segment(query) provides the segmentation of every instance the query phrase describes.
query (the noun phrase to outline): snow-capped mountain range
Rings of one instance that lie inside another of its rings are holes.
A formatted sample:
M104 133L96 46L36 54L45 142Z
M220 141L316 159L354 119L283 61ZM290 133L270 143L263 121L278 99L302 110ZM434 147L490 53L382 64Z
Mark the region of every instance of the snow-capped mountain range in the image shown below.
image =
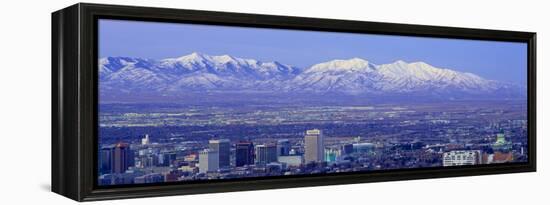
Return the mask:
M413 94L454 96L452 95L484 95L514 97L526 95L526 88L518 85L485 79L474 74L455 71L450 69L438 68L423 62L411 62L397 61L392 63L377 65L360 58L355 58L344 60L334 60L317 64L307 68L301 68L277 62L262 62L257 60L239 58L227 55L213 56L197 53L193 53L181 57L156 60L126 57L108 57L99 59L99 72L100 90L102 94L114 94L121 93L137 95L141 92L154 93L161 95L176 95L183 92L213 92L224 91L252 93L256 92L269 93L337 93L353 95L370 94Z

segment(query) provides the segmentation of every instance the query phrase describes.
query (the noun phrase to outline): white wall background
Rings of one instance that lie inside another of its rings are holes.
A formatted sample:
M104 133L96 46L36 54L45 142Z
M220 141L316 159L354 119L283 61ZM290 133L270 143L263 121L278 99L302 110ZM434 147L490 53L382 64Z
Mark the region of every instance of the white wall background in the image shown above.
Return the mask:
M550 104L550 73L546 68L550 66L548 62L550 26L548 26L549 12L545 1L509 1L505 0L491 1L462 0L458 1L416 0L351 1L345 0L325 1L273 0L267 1L249 0L197 0L193 1L101 0L93 3L104 3L239 12L312 17L420 24L528 31L538 32L538 169L538 173L497 175L363 184L212 194L94 202L98 204L238 204L394 204L543 204L549 201L550 166L548 162L550 158L549 142L546 138L550 131L550 108L546 105ZM70 5L77 1L18 1L2 1L0 8L0 123L0 204L70 204L74 202L50 192L50 68L50 13Z

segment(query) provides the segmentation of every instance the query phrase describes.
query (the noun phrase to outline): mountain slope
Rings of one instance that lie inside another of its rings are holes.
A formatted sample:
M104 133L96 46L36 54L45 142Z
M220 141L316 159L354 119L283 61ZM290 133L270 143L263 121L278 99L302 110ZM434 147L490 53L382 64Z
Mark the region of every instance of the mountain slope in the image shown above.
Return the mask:
M216 56L211 56L198 53L193 53L182 57L165 59L158 61L137 58L119 57L113 57L103 58L99 60L99 77L103 90L116 92L117 89L123 92L141 91L164 92L174 92L192 90L209 90L216 89L221 90L251 88L260 88L257 86L268 88L273 86L272 83L277 83L292 78L300 72L298 68L277 62L262 62L251 59L236 58L228 55Z
M141 91L158 95L176 95L187 92L213 92L230 91L236 93L253 93L258 92L284 94L289 93L337 93L351 95L367 95L378 94L389 95L410 94L433 95L450 97L470 95L483 96L524 96L526 89L521 86L484 79L474 74L460 72L449 69L438 68L423 62L407 63L403 61L398 61L388 64L377 65L363 59L355 58L344 60L334 60L314 65L306 69L302 69L277 62L263 62L252 59L243 59L227 55L213 56L197 53L193 53L182 57L164 59L159 61L146 59L122 57L111 57L99 59L100 85L101 92L109 94L124 93L139 95Z

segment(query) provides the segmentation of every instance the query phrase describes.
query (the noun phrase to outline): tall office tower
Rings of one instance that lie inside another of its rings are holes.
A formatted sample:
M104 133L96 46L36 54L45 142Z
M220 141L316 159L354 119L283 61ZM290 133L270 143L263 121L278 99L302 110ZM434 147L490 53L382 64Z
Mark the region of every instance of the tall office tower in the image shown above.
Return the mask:
M257 145L255 149L256 153L256 164L263 165L265 165L272 162L276 162L277 160L277 146L273 144L263 144L261 145Z
M250 165L254 163L254 147L252 142L240 142L236 144L236 166L239 167L246 165Z
M105 146L101 148L100 153L99 161L100 166L99 169L100 174L107 174L112 173L112 160L113 156L112 156L114 149L114 145L108 145L110 146Z
M206 149L200 152L199 153L199 171L200 173L213 172L217 171L219 168L219 154L217 151L210 149Z
M277 162L277 156L278 156L277 152L277 148L276 144L268 144L267 147L267 152L266 157L267 155L267 159L266 163Z
M218 159L219 157L219 167L222 168L226 168L230 166L230 141L227 139L221 139L217 140L210 140L209 143L209 148L215 151L219 154Z
M353 144L345 144L341 146L341 154L346 155L344 154L349 154L353 153Z
M149 136L147 133L141 140L142 145L146 145L150 144L150 141Z
M158 157L159 164L161 164L163 166L170 166L172 162L176 160L177 154L176 152L164 152L159 154Z
M305 163L314 162L322 162L324 157L324 141L323 136L321 130L315 129L311 130L307 130L304 138L305 142L305 155L304 157Z
M290 143L288 139L281 139L277 141L277 155L280 156L288 156L290 151L291 147Z
M114 148L112 154L112 163L111 167L113 173L124 173L129 167L133 165L134 157L129 145L125 143L119 143L114 146Z
M324 155L324 160L327 162L335 162L339 160L340 160L342 153L340 149L334 148L325 148Z

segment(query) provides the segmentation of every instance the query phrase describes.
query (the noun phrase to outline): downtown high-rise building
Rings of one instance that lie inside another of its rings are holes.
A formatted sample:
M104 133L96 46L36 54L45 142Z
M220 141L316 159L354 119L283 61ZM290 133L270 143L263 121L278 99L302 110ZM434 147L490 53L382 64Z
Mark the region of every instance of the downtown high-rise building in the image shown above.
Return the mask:
M158 157L159 164L163 166L170 166L172 162L176 161L177 153L173 151L171 152L164 152L159 154Z
M131 166L133 166L134 159L132 158L134 157L133 153L130 149L129 145L125 143L117 143L113 148L111 156L112 156L111 164L111 168L113 173L124 173Z
M240 142L236 144L236 147L235 166L240 167L241 167L245 165L250 165L254 164L254 147L252 142Z
M281 139L277 141L277 155L280 156L288 156L291 149L291 145L289 140L287 139Z
M341 149L341 154L344 155L353 153L354 150L353 145L354 144L343 144L345 145L341 145L340 151Z
M214 172L218 170L219 168L219 154L217 151L210 149L206 149L204 150L199 152L199 172L201 173Z
M342 153L341 149L332 147L333 148L330 148L326 147L324 153L324 161L329 162L335 162L339 160L340 160Z
M112 173L112 169L113 153L115 145L106 145L108 146L104 146L100 149L99 158L99 173L102 174L108 174Z
M261 165L265 165L272 162L276 162L277 160L277 149L276 145L272 144L263 144L261 145L257 145L255 149L256 161L255 159L256 164Z
M304 138L305 144L305 153L304 157L305 163L314 162L320 162L324 161L324 141L323 136L321 130L317 129L313 129L311 130L307 130Z
M149 145L150 143L149 135L147 134L145 134L144 138L141 139L141 144L144 145Z
M221 168L225 168L230 167L230 147L231 149L230 141L227 139L220 139L218 140L210 140L209 143L209 148L214 151L218 153L219 163L219 167Z

